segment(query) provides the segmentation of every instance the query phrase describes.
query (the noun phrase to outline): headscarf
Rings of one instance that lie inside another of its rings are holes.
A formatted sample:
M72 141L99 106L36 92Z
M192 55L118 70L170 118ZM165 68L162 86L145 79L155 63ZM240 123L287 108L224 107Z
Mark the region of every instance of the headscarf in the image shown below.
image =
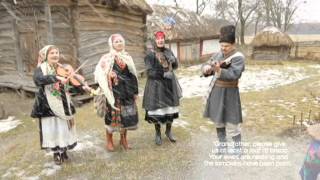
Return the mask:
M114 37L118 36L122 38L125 47L125 41L121 34L113 34L109 37L108 41L109 47L109 53L103 55L96 66L94 74L95 78L95 83L96 81L99 85L100 89L105 96L107 100L111 107L115 109L114 105L115 101L112 91L112 86L113 85L109 84L108 78L112 70L116 56L122 60L127 66L130 73L131 73L137 77L137 74L135 66L132 57L126 52L124 48L123 49L123 50L119 52L114 49L113 44Z
M56 46L52 45L48 45L44 46L39 52L38 55L38 62L37 67L39 67L43 62L47 61L48 51L50 48L54 48L58 49Z
M162 31L157 31L155 34L155 39L157 39L163 37L165 40L165 33Z

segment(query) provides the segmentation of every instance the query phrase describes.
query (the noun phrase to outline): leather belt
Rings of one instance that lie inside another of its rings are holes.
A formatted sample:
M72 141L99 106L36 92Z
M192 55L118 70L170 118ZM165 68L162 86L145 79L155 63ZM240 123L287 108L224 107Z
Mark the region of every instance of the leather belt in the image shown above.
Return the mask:
M218 87L229 88L233 88L238 87L238 80L234 81L228 81L216 80L215 82L215 86Z

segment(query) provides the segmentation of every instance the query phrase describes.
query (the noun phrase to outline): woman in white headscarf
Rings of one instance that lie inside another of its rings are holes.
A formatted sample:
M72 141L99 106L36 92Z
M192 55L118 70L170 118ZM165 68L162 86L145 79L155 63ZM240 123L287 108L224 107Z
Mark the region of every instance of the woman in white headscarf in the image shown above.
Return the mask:
M67 150L75 147L77 143L75 127L73 114L75 113L75 109L72 103L68 92L71 86L68 85L66 78L57 75L56 70L60 57L59 49L53 45L47 45L39 51L38 67L35 69L33 77L35 83L38 88L38 92L36 93L35 102L31 115L34 118L39 118L40 134L40 143L42 149L52 149L55 163L59 165L65 160L68 160Z
M138 95L138 85L136 69L132 58L125 50L125 39L119 34L112 34L108 40L110 52L104 55L103 55L97 65L94 73L96 82L98 83L104 100L106 100L105 106L102 116L104 116L106 131L106 135L107 143L106 147L108 151L114 151L114 145L112 135L114 131L119 131L121 136L120 143L125 150L130 148L127 141L127 130L133 130L137 128L138 120L138 115L136 103L136 99Z

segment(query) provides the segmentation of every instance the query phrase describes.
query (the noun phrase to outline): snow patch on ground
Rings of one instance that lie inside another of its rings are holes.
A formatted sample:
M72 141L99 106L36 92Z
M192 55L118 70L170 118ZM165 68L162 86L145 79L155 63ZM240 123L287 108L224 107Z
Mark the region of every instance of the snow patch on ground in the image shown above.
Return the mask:
M174 119L173 126L176 127L181 127L187 129L189 125L190 127L190 124L189 123L185 121L180 119L176 119L175 121Z
M304 69L296 67L288 67L280 69L269 69L247 68L243 73L241 78L239 87L241 92L261 91L264 90L290 84L304 79L308 78ZM180 77L179 82L182 88L184 97L187 98L198 96L203 96L207 93L210 82L212 80L212 76L207 78L198 76L192 76L188 77ZM187 70L193 71L200 70L200 66L198 65L187 68Z
M205 126L201 126L199 127L201 131L205 132L209 132L210 130Z
M44 169L42 170L40 174L43 175L47 176L51 176L55 174L56 174L57 171L61 170L61 166L57 165L53 162L48 162L50 163L45 163L44 165Z
M26 177L20 178L23 180L38 180L41 178L37 176L32 176L30 177Z
M75 151L82 151L86 149L94 148L94 146L95 146L93 141L92 140L92 136L88 135L85 136L78 141L77 146L72 150Z
M11 130L12 129L16 128L19 125L23 123L19 120L15 119L15 117L14 116L10 116L6 119L0 120L0 133L6 132Z
M9 168L6 172L6 173L1 176L3 180L4 179L15 179L19 178L17 179L28 180L36 180L41 179L37 176L31 176L29 177L25 176L25 175L27 171L23 170L19 169L21 168L16 167L13 167Z

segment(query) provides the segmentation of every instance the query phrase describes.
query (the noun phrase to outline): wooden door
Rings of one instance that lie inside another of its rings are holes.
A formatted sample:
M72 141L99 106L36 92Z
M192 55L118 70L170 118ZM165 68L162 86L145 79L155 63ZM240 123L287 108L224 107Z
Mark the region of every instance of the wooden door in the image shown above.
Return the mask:
M19 42L21 54L21 58L22 62L23 70L26 74L32 74L37 65L37 61L39 48L38 44L39 44L37 39L35 33L31 31L27 32L21 32L19 33L19 37L20 41Z
M192 59L192 45L190 44L182 44L184 45L180 45L180 61L183 63L190 64L190 63Z

